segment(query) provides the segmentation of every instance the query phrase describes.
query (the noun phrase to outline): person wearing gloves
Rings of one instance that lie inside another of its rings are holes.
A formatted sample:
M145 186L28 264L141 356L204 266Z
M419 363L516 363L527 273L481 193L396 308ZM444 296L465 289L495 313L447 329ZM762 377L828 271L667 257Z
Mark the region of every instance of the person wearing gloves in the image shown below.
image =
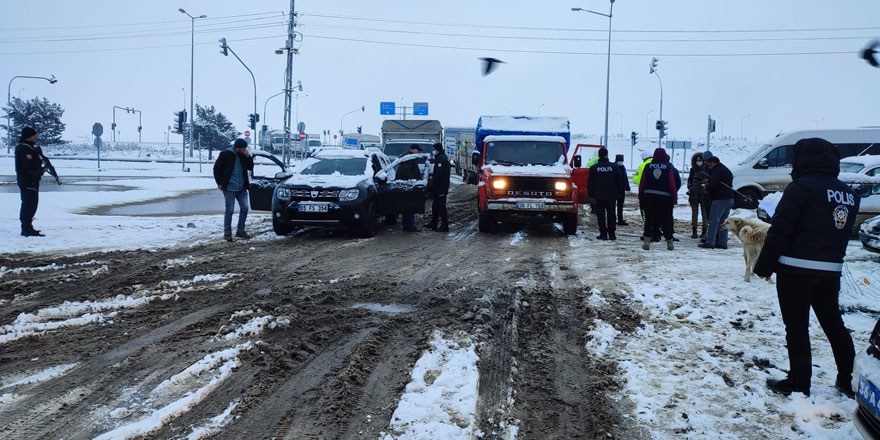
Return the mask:
M644 167L644 174L640 180L639 193L640 204L644 210L646 215L643 237L643 250L649 250L653 232L659 227L662 231L666 240L668 250L674 250L673 208L677 201L677 192L681 185L681 180L678 171L669 161L669 157L663 148L656 148L651 162Z
M787 377L781 380L767 379L767 386L772 391L785 395L795 392L810 394L812 360L809 333L810 309L812 308L831 346L837 369L836 388L851 399L854 395L851 384L855 353L852 339L842 319L838 301L841 274L848 241L859 211L860 199L849 187L838 179L840 158L839 150L828 141L818 138L798 140L793 149L792 183L787 186L778 204L762 250L754 268L754 273L768 281L773 273L777 273L776 286L781 314L785 329L790 368Z

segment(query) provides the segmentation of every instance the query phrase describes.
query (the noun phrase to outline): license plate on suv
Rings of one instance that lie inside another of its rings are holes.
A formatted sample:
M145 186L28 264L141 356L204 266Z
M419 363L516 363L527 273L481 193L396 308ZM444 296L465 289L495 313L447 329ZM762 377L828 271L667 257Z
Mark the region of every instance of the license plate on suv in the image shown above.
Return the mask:
M516 204L516 209L529 210L544 210L546 206L544 202L520 202Z
M298 204L298 212L315 213L328 213L328 205L324 204Z
M873 384L863 376L860 376L858 389L856 391L857 397L860 403L867 407L876 418L880 419L880 390Z

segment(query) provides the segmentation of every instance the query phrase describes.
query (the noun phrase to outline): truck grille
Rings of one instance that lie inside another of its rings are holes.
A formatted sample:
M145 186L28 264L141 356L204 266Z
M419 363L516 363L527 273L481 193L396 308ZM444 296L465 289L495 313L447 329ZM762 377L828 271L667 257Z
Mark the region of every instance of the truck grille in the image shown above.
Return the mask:
M513 197L523 196L530 197L554 197L556 193L554 188L555 182L553 179L530 177L512 177L508 179L509 184L507 189L503 190L505 195Z
M291 198L297 200L334 200L332 201L338 200L339 190L307 190L293 189L291 192Z

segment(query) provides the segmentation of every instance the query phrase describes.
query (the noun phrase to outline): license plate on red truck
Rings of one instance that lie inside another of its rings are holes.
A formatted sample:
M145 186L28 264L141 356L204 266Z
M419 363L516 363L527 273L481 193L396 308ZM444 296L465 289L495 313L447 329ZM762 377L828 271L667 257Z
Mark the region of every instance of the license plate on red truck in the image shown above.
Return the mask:
M520 202L516 204L516 209L529 210L545 210L546 206L544 202Z

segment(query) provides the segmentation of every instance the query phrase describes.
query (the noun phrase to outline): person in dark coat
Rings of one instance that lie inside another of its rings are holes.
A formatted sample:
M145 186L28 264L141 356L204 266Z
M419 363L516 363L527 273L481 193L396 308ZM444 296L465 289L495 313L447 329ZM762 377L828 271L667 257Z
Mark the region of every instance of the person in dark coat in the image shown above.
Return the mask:
M620 195L624 190L623 183L625 176L621 176L623 172L617 164L610 162L607 149L603 147L598 150L598 162L589 168L588 181L588 197L595 201L595 210L597 215L600 234L596 239L603 240L616 240L616 228L615 205Z
M657 148L654 153L652 161L645 167L640 181L639 192L640 203L646 214L646 219L643 236L643 250L649 250L653 232L659 222L667 244L667 250L674 250L674 232L673 209L677 201L677 192L681 185L681 180L678 171L669 161L669 157L663 148Z
M706 241L698 247L710 249L716 248L727 249L728 241L728 231L721 226L727 218L734 204L733 176L731 172L720 160L717 156L713 156L707 160L711 171L710 178L704 180L711 202Z
M397 171L395 180L421 180L420 171L418 165L418 160L408 160L400 163ZM403 230L409 232L419 232L419 229L416 227L415 214L403 214L402 216ZM410 147L409 154L421 154L421 149L418 144L412 144Z
M622 184L623 190L617 200L617 225L625 226L629 223L624 219L623 212L624 204L625 202L626 192L632 191L626 173L626 168L624 162L624 155L618 154L615 159L615 163L621 170L623 179Z
M41 153L35 145L37 138L37 131L30 127L23 127L19 142L15 149L15 162L16 180L20 191L21 203L20 213L21 235L26 237L35 236L45 236L39 231L34 229L33 220L38 207L39 199L39 187L42 176L48 169L47 165L43 162Z
M232 217L236 199L239 206L239 216L236 237L247 239L252 237L245 230L247 214L249 210L248 189L249 184L248 171L252 171L254 166L253 159L247 149L247 142L242 139L237 139L231 148L223 151L219 154L213 169L214 177L218 188L223 192L225 200L224 227L224 239L229 242L233 241L231 230Z
M449 161L447 156L443 150L443 144L436 143L432 146L434 151L434 155L432 195L432 218L430 223L424 225L425 228L441 232L449 232L448 215L446 203L450 182L450 178L451 174Z
M702 167L698 170L697 174L700 178L702 193L700 200L700 207L704 217L704 227L701 231L700 237L702 242L705 242L707 232L709 215L711 208L711 197L706 189L707 183L711 176L711 168L709 165L709 160L715 156L708 150L702 153Z
M708 209L707 205L702 203L704 189L702 181L702 170L704 165L702 152L697 152L692 156L690 174L689 172L687 182L688 196L688 200L692 213L691 220L692 230L692 234L691 238L695 239L698 238L697 229L700 224L699 221L702 217L702 234L704 234L707 227L708 219Z
M849 239L860 205L860 197L838 179L840 155L836 147L824 139L812 138L799 141L794 145L792 179L777 206L764 245L754 268L754 273L770 282L771 273L777 273L777 291L780 309L785 328L790 366L788 376L783 380L768 379L767 384L772 391L786 395L792 392L810 393L812 363L809 333L810 308L812 308L831 346L837 368L836 386L840 392L852 398L851 382L855 353L852 339L841 317L838 300L843 263Z

